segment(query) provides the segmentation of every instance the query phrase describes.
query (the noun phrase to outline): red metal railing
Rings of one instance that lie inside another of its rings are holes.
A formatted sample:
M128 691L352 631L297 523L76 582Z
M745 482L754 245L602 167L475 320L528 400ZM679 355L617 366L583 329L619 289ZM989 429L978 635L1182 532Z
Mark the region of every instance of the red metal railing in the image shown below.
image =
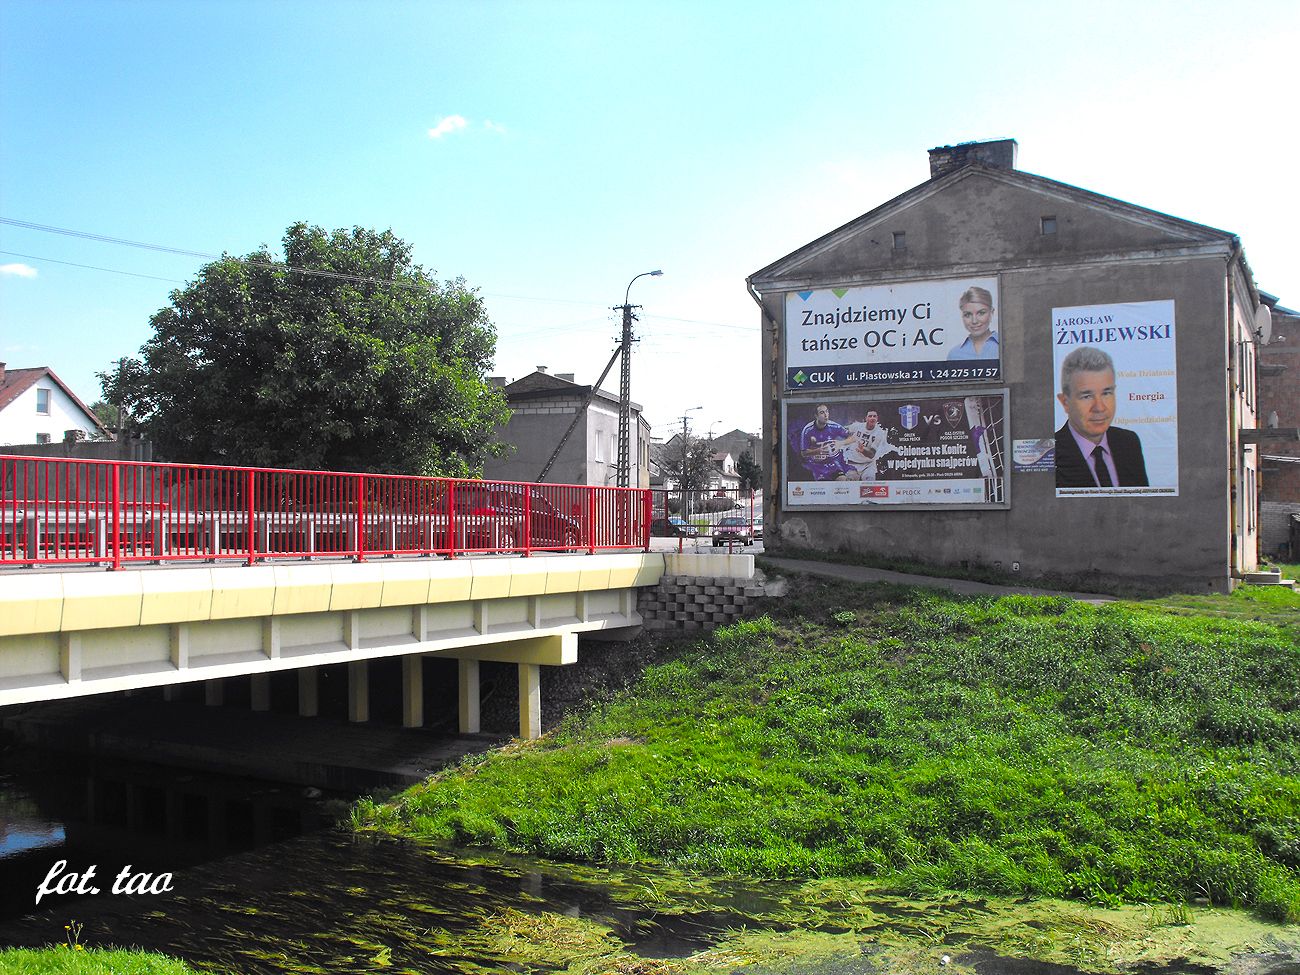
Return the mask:
M251 564L268 559L346 557L360 561L378 556L555 552L648 549L652 508L648 490L353 473L67 459L0 455L0 566L101 563L116 569L130 563L236 560Z
M763 539L762 504L752 491L733 489L680 491L656 489L651 492L651 535L676 538L679 551L685 540L694 540L696 544L709 543L714 547L727 546L731 551Z

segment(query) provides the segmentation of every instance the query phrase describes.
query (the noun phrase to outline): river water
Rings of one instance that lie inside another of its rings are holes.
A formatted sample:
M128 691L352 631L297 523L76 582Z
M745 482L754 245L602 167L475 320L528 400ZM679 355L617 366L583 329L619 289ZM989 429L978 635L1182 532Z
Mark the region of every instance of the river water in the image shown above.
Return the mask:
M700 882L671 872L597 870L505 857L462 856L420 844L355 834L331 826L350 798L298 787L135 764L57 758L9 748L0 762L0 945L42 946L60 942L74 921L86 946L133 945L177 955L201 967L248 975L374 972L444 973L550 972L587 958L590 971L644 973L686 970L779 972L853 973L938 970L947 954L965 971L1021 975L1065 975L1095 968L1014 960L975 946L969 932L1003 923L986 901L968 897L921 904L775 882ZM1300 955L1273 943L1240 962L1235 970L1282 975L1300 974ZM99 887L96 895L48 894L35 904L37 890L94 864L96 873L81 888ZM1134 972L1207 974L1221 969L1198 961L1135 965ZM112 893L113 881L126 866L134 892Z

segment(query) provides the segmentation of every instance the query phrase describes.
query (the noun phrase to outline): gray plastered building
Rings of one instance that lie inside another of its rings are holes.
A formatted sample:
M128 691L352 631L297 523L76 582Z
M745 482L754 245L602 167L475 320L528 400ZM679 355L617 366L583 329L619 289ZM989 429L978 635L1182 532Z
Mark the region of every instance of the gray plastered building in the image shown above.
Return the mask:
M485 461L484 477L488 479L532 482L536 479L580 410L582 414L547 475L547 483L613 486L617 480L619 397L599 388L587 403L592 386L574 383L572 374L553 375L541 368L509 384L500 383L512 412L508 422L496 430L497 436L511 448L506 456ZM649 425L641 415L640 404L630 403L631 416L630 437L631 484L635 487L649 487Z
M767 538L769 547L852 552L917 560L937 566L989 566L1083 588L1121 584L1143 589L1228 590L1236 578L1257 566L1259 449L1247 431L1257 427L1255 316L1261 300L1235 235L1014 169L1015 142L1003 141L931 149L931 179L752 274L748 286L761 307ZM1172 301L1176 310L1177 495L1168 497L1059 497L1053 472L1015 470L1008 462L1004 507L807 509L789 506L785 491L790 454L784 439L784 410L804 409L832 393L786 388L786 296L820 288L853 288L959 278L996 278L1002 375L994 382L887 386L872 391L896 396L1006 394L1005 441L1052 437L1056 425L1052 310L1120 302Z

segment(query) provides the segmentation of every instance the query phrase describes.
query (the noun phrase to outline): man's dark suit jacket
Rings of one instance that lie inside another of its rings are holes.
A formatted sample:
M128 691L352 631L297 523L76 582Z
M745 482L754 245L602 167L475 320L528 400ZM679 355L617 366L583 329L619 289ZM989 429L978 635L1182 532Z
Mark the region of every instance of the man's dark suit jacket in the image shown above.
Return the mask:
M1118 477L1118 486L1148 486L1148 480L1139 436L1132 431L1111 425L1106 436ZM1078 487L1097 487L1090 458L1084 457L1071 433L1068 422L1056 432L1055 458L1056 472L1056 484L1057 488Z

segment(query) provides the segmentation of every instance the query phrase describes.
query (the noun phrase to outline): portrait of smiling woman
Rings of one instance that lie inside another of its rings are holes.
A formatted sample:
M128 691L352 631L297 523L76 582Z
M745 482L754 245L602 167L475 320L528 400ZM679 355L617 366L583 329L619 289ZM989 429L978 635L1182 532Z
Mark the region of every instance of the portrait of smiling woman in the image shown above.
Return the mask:
M958 302L962 323L967 333L966 339L948 353L947 360L996 360L1000 358L998 334L993 330L994 314L992 294L982 287L972 286L963 293Z

